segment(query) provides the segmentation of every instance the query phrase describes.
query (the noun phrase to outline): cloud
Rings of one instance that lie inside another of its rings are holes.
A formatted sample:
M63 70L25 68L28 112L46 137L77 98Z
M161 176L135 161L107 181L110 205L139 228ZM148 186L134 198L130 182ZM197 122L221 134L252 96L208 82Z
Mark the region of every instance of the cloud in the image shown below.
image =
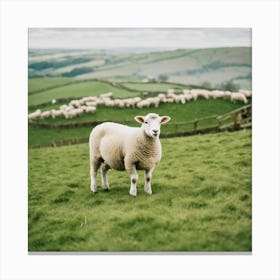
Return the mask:
M248 28L29 28L29 48L64 48L83 49L94 48L92 49L125 47L132 48L168 48L172 49L177 48L203 48L212 47L235 46L251 46L251 30Z

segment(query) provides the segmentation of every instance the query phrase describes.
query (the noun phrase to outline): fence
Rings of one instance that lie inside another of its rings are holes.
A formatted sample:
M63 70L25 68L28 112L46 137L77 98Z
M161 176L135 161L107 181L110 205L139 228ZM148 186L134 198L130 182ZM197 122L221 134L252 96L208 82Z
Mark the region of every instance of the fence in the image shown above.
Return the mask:
M179 122L168 124L166 125L171 132L163 133L161 134L161 138L166 138L182 136L188 136L198 134L202 134L219 132L224 131L233 131L252 127L252 105L250 104L235 110L223 115L214 115L202 118L195 119L191 121L185 122ZM29 124L36 127L49 128L53 128L57 129L59 128L82 127L95 126L105 121L92 121L90 122L77 122L61 124L55 124L43 123L29 122ZM32 146L33 148L48 147L52 146L52 147L82 143L88 142L88 137L86 138L75 138L52 142L51 144L40 145L36 145ZM181 129L181 127L187 127L189 125L190 129ZM206 124L202 125L206 122Z
M173 123L174 129L175 131L171 133L166 133L161 137L169 137L190 135L207 133L223 131L227 130L230 131L237 130L245 128L249 128L252 127L252 105L250 104L240 108L223 115L214 115L192 120L188 122L183 122ZM199 127L199 124L205 122L211 122L212 120L213 125ZM192 129L186 130L178 129L182 126L185 126L188 125L192 127Z

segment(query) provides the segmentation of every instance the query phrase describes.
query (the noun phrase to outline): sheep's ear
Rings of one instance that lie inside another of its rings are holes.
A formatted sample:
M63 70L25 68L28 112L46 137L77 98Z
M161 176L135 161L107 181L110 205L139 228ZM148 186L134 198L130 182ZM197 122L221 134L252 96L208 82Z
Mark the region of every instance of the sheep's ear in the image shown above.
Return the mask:
M161 119L161 124L164 124L170 121L171 118L168 116L162 116Z
M138 123L144 123L144 117L142 116L136 116L135 119Z

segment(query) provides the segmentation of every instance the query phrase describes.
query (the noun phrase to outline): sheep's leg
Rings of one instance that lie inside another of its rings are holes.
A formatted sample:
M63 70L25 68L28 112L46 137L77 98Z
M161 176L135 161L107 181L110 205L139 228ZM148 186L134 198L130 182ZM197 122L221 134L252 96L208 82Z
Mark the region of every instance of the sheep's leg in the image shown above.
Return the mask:
M137 190L136 186L137 186L138 175L136 169L136 167L133 163L132 165L126 164L126 168L127 170L130 174L131 181L131 185L129 194L133 196L136 196L137 194Z
M146 193L151 195L152 193L151 183L152 173L154 169L154 167L149 170L145 170L144 177L145 183L144 190Z
M107 176L108 171L110 168L110 166L106 164L103 164L101 167L101 171L102 177L101 175L102 181L102 188L107 191L109 191L109 186Z
M91 184L90 188L93 193L97 192L96 180L97 172L102 162L100 159L91 158L90 163L90 172Z

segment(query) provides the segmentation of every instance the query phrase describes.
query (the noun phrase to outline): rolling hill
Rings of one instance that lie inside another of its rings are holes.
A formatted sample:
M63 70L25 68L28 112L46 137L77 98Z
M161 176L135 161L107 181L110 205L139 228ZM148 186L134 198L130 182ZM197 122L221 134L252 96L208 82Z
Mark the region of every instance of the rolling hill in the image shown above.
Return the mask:
M145 81L153 79L157 79L162 75L171 82L198 85L202 85L206 83L214 88L225 82L232 82L238 84L239 88L251 89L251 47L233 47L231 48L187 49L181 49L170 51L148 51L140 53L125 52L82 50L84 51L62 50L29 50L29 77L44 76L52 76L73 77L76 79L102 79L118 81Z

